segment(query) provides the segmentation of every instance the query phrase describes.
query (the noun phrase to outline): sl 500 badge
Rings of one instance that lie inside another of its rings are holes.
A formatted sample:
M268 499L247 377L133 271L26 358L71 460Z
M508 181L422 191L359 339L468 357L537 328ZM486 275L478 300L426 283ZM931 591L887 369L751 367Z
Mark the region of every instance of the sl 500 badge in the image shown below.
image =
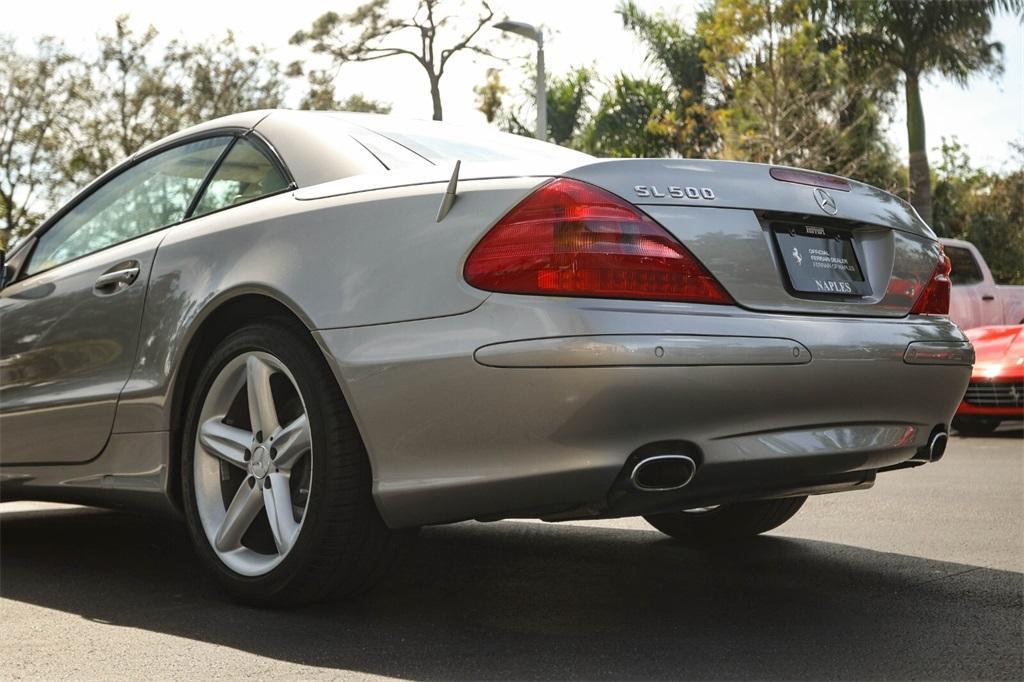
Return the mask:
M667 192L663 192L656 186L637 185L633 187L636 195L641 198L663 198L667 196L673 198L681 199L685 198L697 200L701 199L706 200L713 200L716 198L713 190L707 187L696 187L688 186L684 187L676 186L669 186L666 188Z

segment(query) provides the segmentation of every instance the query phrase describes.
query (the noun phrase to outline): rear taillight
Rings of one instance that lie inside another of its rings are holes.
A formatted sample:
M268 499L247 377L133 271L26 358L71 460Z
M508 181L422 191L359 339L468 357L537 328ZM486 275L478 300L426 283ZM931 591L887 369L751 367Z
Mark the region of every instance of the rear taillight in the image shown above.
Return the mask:
M555 179L532 193L496 224L470 253L464 272L467 283L481 289L506 293L640 299L721 304L732 304L732 299L696 258L659 225L625 201L595 186L569 179Z
M950 279L951 263L949 258L940 248L940 259L930 279L911 310L911 314L944 315L949 315L951 283Z

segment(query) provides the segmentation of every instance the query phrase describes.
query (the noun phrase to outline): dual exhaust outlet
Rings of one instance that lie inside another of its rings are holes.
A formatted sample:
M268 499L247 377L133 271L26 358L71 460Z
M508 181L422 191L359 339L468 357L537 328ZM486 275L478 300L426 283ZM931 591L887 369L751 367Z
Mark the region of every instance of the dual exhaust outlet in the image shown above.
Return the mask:
M668 454L651 456L641 460L634 467L629 477L630 484L637 490L647 492L664 492L682 489L692 481L697 469L697 463L690 457L685 455ZM935 462L943 458L948 442L948 433L944 426L940 425L933 430L926 445L922 446L911 460L917 462Z

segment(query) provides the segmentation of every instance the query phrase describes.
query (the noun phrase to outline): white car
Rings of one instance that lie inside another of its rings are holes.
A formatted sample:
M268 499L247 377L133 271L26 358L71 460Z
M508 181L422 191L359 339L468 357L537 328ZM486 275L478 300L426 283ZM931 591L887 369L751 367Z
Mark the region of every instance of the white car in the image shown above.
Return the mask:
M1010 325L1024 323L1024 286L999 285L995 283L987 263L973 243L954 239L940 239L945 251L951 262L951 278L952 284L950 316L962 329L993 325Z

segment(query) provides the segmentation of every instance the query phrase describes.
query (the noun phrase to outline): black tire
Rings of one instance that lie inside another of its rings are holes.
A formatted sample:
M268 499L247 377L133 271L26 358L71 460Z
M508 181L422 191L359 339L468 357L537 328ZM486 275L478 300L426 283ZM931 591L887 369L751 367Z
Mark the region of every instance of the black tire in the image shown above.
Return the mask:
M793 517L806 501L807 496L727 504L705 511L681 511L645 516L645 520L662 533L690 545L705 546L734 542L750 538L778 527Z
M957 418L953 420L952 425L959 435L966 436L983 436L992 434L1000 424L1000 420L989 418Z
M371 471L365 448L345 400L323 356L305 330L299 330L284 321L250 325L231 334L218 345L204 365L189 400L188 411L182 442L181 470L184 511L190 535L200 557L234 600L261 606L295 605L348 595L368 589L394 560L402 534L389 530L379 515L371 494ZM204 399L219 371L232 359L251 351L262 351L278 358L292 374L305 404L310 433L312 468L308 501L301 528L293 546L276 567L264 574L249 578L228 568L217 555L204 532L197 507L193 462L198 423Z

